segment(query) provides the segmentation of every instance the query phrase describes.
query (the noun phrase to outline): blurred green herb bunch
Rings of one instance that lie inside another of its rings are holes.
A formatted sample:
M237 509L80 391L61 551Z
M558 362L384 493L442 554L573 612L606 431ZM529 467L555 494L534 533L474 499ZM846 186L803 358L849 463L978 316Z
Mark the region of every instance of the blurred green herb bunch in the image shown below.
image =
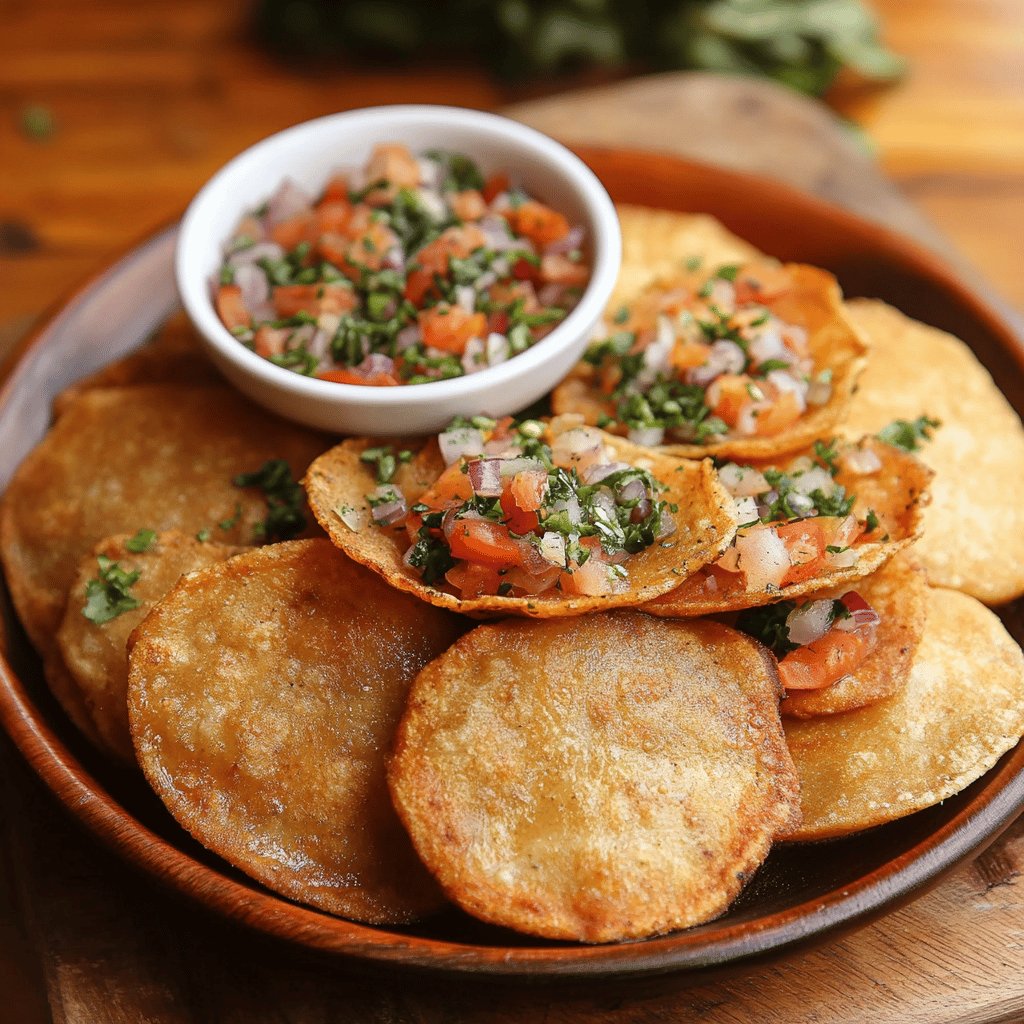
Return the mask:
M460 53L486 61L501 76L519 79L548 76L590 65L636 71L659 69L692 68L771 77L805 93L822 94L843 66L868 79L886 81L901 75L904 62L880 44L877 19L861 0L257 0L256 28L265 45L291 57L328 59L341 55L370 59L449 58Z

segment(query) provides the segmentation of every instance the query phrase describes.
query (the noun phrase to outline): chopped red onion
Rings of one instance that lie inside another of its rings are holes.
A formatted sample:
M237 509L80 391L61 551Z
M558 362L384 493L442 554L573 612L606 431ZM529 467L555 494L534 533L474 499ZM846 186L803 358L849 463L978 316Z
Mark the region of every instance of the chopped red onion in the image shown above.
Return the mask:
M379 374L391 374L394 370L394 361L384 353L373 352L368 354L358 366L354 367L355 372L366 377L370 377Z
M476 291L472 286L466 285L457 285L454 291L456 303L464 312L471 314L475 311Z
M617 499L620 504L627 504L636 501L643 501L647 496L647 490L643 480L633 477L620 487L617 494Z
M468 340L460 360L464 373L468 375L486 368L487 364L484 340L475 337Z
M660 445L663 441L665 432L663 427L656 426L640 428L630 428L628 435L628 439L633 443L641 446L650 447Z
M246 264L236 269L234 275L234 282L241 290L241 300L249 311L267 302L270 295L270 286L266 275L262 269L253 264Z
M827 633L831 625L832 600L816 600L793 610L785 620L791 642L800 646L814 643Z
M525 457L513 457L499 460L501 476L505 479L509 479L523 472L539 472L547 476L547 472L541 460Z
M312 201L306 192L291 179L285 179L281 185L268 202L265 224L267 228L271 229L281 223L301 214L312 211Z
M488 336L485 343L487 365L492 366L508 360L510 353L510 346L508 338L503 334L492 331Z
M826 371L812 380L809 386L806 398L809 405L816 406L820 406L826 404L831 398L832 394L832 390L831 376Z
M742 525L752 522L759 519L758 508L757 503L752 496L745 496L734 499L737 522Z
M746 357L741 347L733 342L719 339L712 344L707 360L703 365L688 370L686 376L689 383L706 388L717 377L726 373L736 374L742 373L746 363Z
M718 476L720 481L733 497L754 497L765 493L771 489L764 475L752 467L739 465L735 463L727 463L718 470Z
M565 540L561 533L548 531L543 534L539 546L539 552L544 559L554 565L564 567L566 563L566 557Z
M871 449L853 448L845 453L842 460L844 467L850 472L857 475L868 475L878 472L882 467L882 463L877 453Z
M474 428L456 428L444 432L437 437L441 453L447 465L451 465L464 456L484 455L484 442L482 433Z
M276 243L265 241L235 252L229 258L227 262L233 268L237 269L243 266L255 263L262 259L277 260L284 256L284 249Z
M483 458L469 461L467 465L469 479L475 494L484 497L500 497L503 492L501 465L503 460L495 458Z
M566 512L569 523L574 526L580 524L583 520L582 510L578 499L574 494L569 497L564 499L560 499L551 505L551 510L553 513Z
M545 247L544 253L552 255L569 253L581 246L585 236L585 228L581 225L573 225L565 236Z
M779 587L791 564L786 545L772 528L756 528L738 535L735 541L735 547L738 555L737 566L746 575L746 590L751 591L763 591L773 587Z
M836 483L830 472L821 466L814 465L810 468L792 475L792 486L794 492L804 495L809 495L819 489L826 497L832 495L836 489Z
M333 313L322 313L318 318L315 332L308 345L308 351L320 361L325 360L329 353L331 343L337 331L341 318L339 314Z
M393 486L383 485L375 489L369 497L375 499L390 499L371 506L371 516L374 522L381 526L388 526L400 521L405 517L407 510L405 499L401 492Z
M421 338L421 332L418 324L414 323L400 330L396 336L396 350L401 352L418 343Z
M537 298L540 304L545 307L562 307L564 290L564 285L556 283L550 283L543 286L537 293Z
M594 484L613 474L630 468L630 464L623 462L611 462L609 463L600 463L589 467L581 476L585 484Z
M365 526L367 522L367 517L365 509L357 508L350 506L344 506L334 509L335 513L342 522L352 531L357 532Z
M860 552L855 548L851 547L847 547L838 552L831 552L827 554L827 560L830 567L839 568L849 568L856 564L859 560Z

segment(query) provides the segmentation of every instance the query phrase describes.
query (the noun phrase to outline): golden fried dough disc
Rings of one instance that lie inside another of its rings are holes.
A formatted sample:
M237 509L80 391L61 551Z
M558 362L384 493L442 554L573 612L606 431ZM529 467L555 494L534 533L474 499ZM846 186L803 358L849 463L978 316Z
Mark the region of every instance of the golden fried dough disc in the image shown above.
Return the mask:
M924 517L924 535L917 549L933 583L965 591L990 604L1004 603L1024 594L1024 435L1021 421L968 347L950 334L912 320L882 302L858 299L848 304L850 318L874 341L868 365L843 424L850 433L875 432L896 419L913 420L924 414L942 423L920 450L919 457L936 471L932 503Z
M130 633L183 575L221 561L246 549L212 542L203 543L188 535L172 531L158 534L141 553L126 547L134 538L125 534L103 540L79 564L77 577L71 589L65 615L56 637L62 665L86 710L91 724L85 731L105 749L121 759L134 763L134 754L128 727L127 699L127 644ZM91 620L83 613L88 601L87 591L90 581L98 578L98 558L108 558L126 573L140 573L137 580L127 591L138 605L101 624ZM53 681L49 662L46 673L59 700L63 679Z
M910 454L871 438L864 438L853 447L876 453L882 468L870 475L854 475L842 460L836 480L856 497L852 513L862 520L871 509L879 520L878 539L856 544L859 560L847 568L832 567L809 579L779 588L768 583L763 589L748 589L743 573L730 574L732 581L703 570L674 590L645 605L643 610L652 614L674 617L724 613L798 597L833 587L849 587L856 581L874 572L920 536L932 473L922 462ZM757 462L757 468L771 468L772 462Z
M425 663L445 650L462 631L456 617L392 590L371 573L342 556L326 539L283 543L253 550L184 578L134 632L130 657L129 714L139 764L175 818L203 844L265 885L289 897L339 915L371 923L401 923L417 919L441 906L442 896L416 856L388 799L384 760L414 676Z
M619 203L616 208L619 216L623 247L622 262L614 291L607 308L612 313L659 277L670 277L683 268L690 259L701 259L708 267L757 259L762 255L757 249L725 228L717 219L706 214L686 213Z
M394 587L412 593L433 604L471 615L493 616L503 614L543 617L581 614L598 609L637 605L669 590L723 552L732 538L736 523L733 500L720 484L710 463L675 459L607 434L603 440L614 453L614 460L647 469L668 488L659 497L679 508L672 514L676 532L629 558L625 565L630 585L626 591L602 596L571 596L554 589L535 596L485 596L463 600L452 592L427 584L402 561L410 542L404 524L383 528L371 522L366 497L377 485L373 468L359 459L364 449L381 445L380 439L349 439L314 460L304 481L311 510L336 545L348 555L379 573ZM393 446L417 453L412 463L394 477L410 507L445 468L435 440L397 439ZM355 530L341 519L352 510L363 510L362 522Z
M627 610L568 620L508 621L476 628L419 674L399 729L389 774L392 796L419 854L454 902L486 921L549 938L601 942L643 937L693 925L721 914L766 855L775 835L795 825L799 793L778 717L779 684L774 661L762 646L716 622L664 622Z
M267 460L285 459L298 479L314 456L327 445L323 435L276 418L225 387L184 388L171 385L138 385L87 391L74 401L17 470L0 507L0 554L17 612L36 648L45 655L51 648L79 562L101 538L120 532L175 529L191 535L208 530L212 539L229 544L249 544L259 539L255 530L268 516L267 498L259 487L236 487L234 476L258 470Z
M224 380L200 346L195 330L184 314L180 313L168 321L153 338L134 351L71 385L55 397L53 408L54 416L60 416L82 392L100 387L115 387L147 383L169 383L198 386L210 384L223 384Z
M882 617L877 629L877 646L860 667L831 686L818 690L794 690L788 692L781 709L784 717L811 718L854 710L895 694L906 684L914 657L924 631L928 605L928 587L924 572L905 551L874 573L851 584L808 595L806 600L825 598L836 599L853 589Z
M849 320L844 310L841 293L834 277L823 270L800 264L784 264L793 286L787 292L770 300L772 311L784 321L801 326L808 331L808 347L817 371L831 373L831 395L826 403L809 409L789 427L769 436L734 437L702 444L671 443L661 446L659 450L681 457L698 458L704 455L743 459L766 459L807 446L815 439L828 436L844 415L866 362L867 346L863 333ZM552 407L555 414L580 413L591 426L603 421L600 417L615 414L615 409L599 386L598 369L582 361L552 393ZM646 294L636 297L636 303L694 281L693 275L682 275L674 279L659 279L651 284ZM712 265L707 268L709 274L716 268Z
M896 695L854 712L802 721L786 720L786 736L800 779L804 822L786 837L794 840L819 839L845 835L896 819L949 798L985 773L1024 735L1024 655L994 614L974 599L955 590L929 589L926 627L906 687Z

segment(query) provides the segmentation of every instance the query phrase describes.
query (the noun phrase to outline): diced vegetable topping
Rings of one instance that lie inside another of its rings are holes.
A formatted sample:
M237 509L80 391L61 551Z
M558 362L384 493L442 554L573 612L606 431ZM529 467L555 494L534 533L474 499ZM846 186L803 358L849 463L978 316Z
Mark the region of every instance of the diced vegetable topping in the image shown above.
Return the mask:
M366 496L374 521L383 527L403 523L410 543L404 562L428 584L446 583L464 598L486 595L536 595L555 588L564 593L594 596L621 592L627 586L629 557L674 532L673 509L657 496L666 488L646 470L613 460L598 429L581 425L577 417L559 417L548 426L537 421L490 420L478 417L454 420L437 440L448 467L408 510L396 487L384 484ZM397 455L387 448L365 449L362 461L390 470Z
M852 566L859 558L856 542L867 538L880 525L876 514L869 510L862 521L852 514L855 499L836 479L841 466L860 476L878 472L882 465L872 451L854 447L841 450L835 442L818 442L813 446L813 454L797 458L783 470L726 463L718 469L720 481L734 497L740 524L735 540L713 568L718 571L743 574L748 590L772 590L811 579L828 569Z
M773 605L749 609L741 613L736 623L737 628L768 646L779 660L780 677L786 690L820 689L834 684L860 667L877 645L878 614L855 592L849 592L837 600L823 599L801 602L783 601Z
M912 421L898 419L883 427L878 433L879 440L908 452L913 452L920 449L922 442L931 440L931 432L940 426L940 421L923 415Z
M832 393L827 375L817 374L809 353L807 331L801 326L784 321L772 311L772 302L792 286L784 269L770 266L742 267L731 265L720 267L709 276L694 269L685 284L650 293L612 318L618 330L590 346L584 359L594 367L598 386L607 397L607 424L620 423L634 442L651 445L664 442L709 443L728 437L774 436L791 425L811 406L826 404Z
M317 201L287 180L263 207L246 215L225 247L225 258L214 287L214 301L222 322L243 343L274 364L304 375L337 382L373 386L422 383L473 373L507 360L539 341L575 307L591 273L582 252L584 233L560 214L496 176L486 181L474 162L464 155L434 149L417 158L402 144L380 144L364 168L334 175Z
M94 624L101 625L139 606L139 601L130 594L131 587L139 580L140 570L129 572L121 568L119 563L103 555L98 555L97 559L99 572L96 577L88 581L85 589L86 601L81 613Z

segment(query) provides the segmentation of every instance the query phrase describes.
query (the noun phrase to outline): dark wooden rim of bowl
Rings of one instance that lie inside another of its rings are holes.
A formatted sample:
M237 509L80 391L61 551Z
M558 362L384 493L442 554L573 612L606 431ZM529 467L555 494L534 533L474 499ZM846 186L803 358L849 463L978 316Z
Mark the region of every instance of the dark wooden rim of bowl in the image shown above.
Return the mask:
M143 825L120 805L64 744L5 659L0 659L0 722L32 768L72 814L110 848L157 880L206 907L259 931L316 950L383 964L436 971L502 976L567 977L641 975L719 967L756 957L774 955L837 930L856 926L913 897L970 854L978 852L1011 823L1024 803L1024 743L1005 755L985 777L985 786L955 816L896 858L847 885L752 922L724 923L715 933L684 931L638 943L595 946L574 945L507 947L464 944L387 931L332 917L236 880L196 860ZM774 218L806 217L828 222L867 252L878 253L946 294L1024 370L1024 344L992 309L966 289L935 256L889 231L776 182L664 155L633 151L577 147L577 151L603 179L616 200L672 207L672 193L679 192L676 208L721 210L721 203L747 203L756 195L760 207L771 205ZM72 292L18 348L7 369L46 340L57 316L171 229L166 228ZM9 381L0 393L0 407L7 402L14 381ZM739 231L744 219L725 216L724 223Z

